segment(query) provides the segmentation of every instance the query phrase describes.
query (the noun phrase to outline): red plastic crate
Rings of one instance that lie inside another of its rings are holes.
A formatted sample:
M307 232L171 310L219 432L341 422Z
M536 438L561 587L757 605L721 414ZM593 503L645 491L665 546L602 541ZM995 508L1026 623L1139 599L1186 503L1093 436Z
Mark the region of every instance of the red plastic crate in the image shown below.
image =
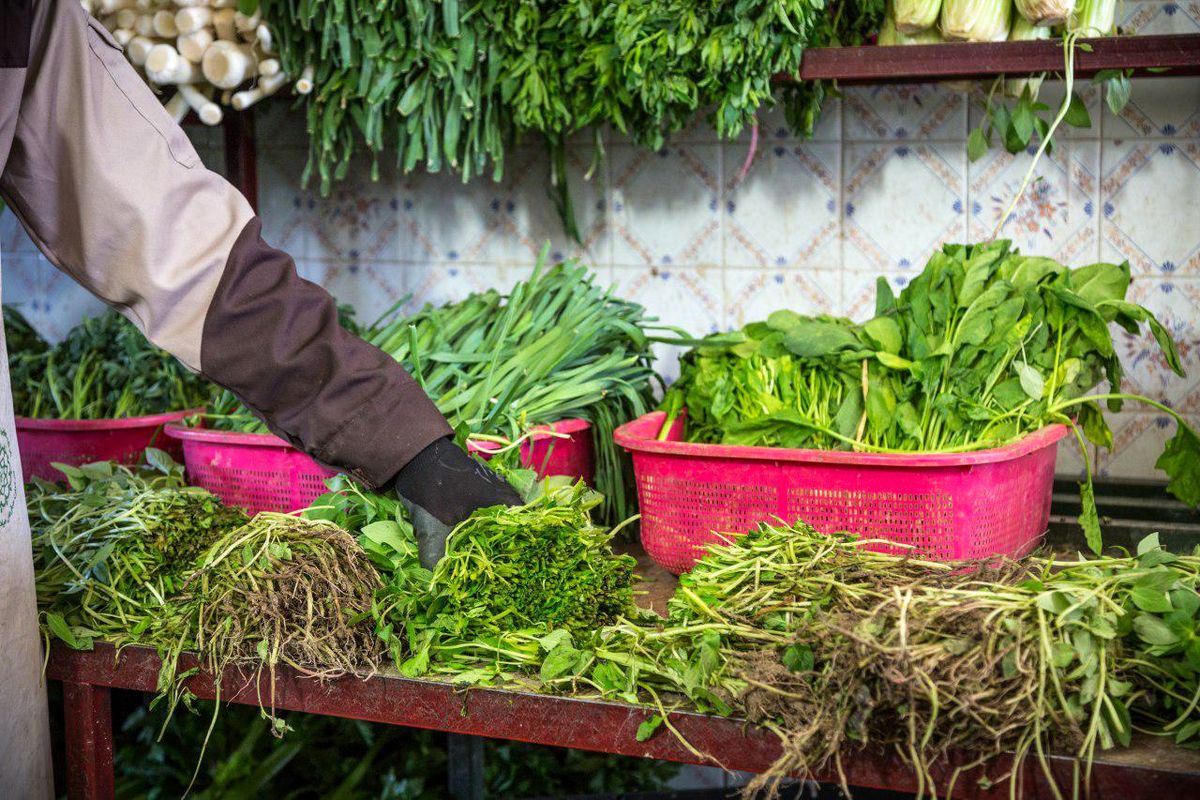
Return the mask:
M202 411L201 408L155 415L117 419L68 420L15 417L15 426L24 479L27 483L33 476L52 481L63 480L63 475L51 465L55 462L76 466L92 462L110 460L126 464L138 464L147 446L154 446L164 450L177 460L183 458L180 444L163 433L164 426Z
M625 424L614 432L615 441L631 453L639 496L643 548L660 564L675 573L689 570L708 544L720 540L713 532L742 533L776 517L789 523L803 519L821 532L850 531L862 537L912 545L917 556L933 560L971 559L999 555L1020 556L1032 550L1046 529L1052 493L1057 442L1069 432L1064 425L1050 425L1006 447L955 454L891 454L684 443L686 416L676 419L665 442L656 440L666 415L658 410Z

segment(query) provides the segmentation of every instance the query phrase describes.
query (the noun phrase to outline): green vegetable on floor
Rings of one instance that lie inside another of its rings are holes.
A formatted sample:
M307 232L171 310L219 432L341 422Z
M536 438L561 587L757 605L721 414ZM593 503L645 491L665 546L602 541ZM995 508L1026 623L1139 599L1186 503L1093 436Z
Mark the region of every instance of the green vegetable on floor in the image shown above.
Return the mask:
M1052 423L1065 423L1099 447L1112 446L1102 407L1118 412L1126 400L1138 401L1175 418L1179 425L1157 465L1168 474L1170 491L1190 506L1200 505L1200 439L1175 410L1155 400L1121 392L1122 366L1109 325L1115 323L1133 336L1148 328L1168 367L1182 376L1182 365L1169 332L1148 309L1125 300L1130 281L1129 265L1098 263L1071 270L1047 258L1022 256L1006 240L981 245L946 245L896 297L884 278L878 281L875 317L860 324L841 318L803 316L782 310L737 332L711 335L683 357L680 377L667 394L663 407L688 410L687 439L698 442L900 453L947 453L999 447ZM1100 538L1090 491L1090 466L1084 490L1084 521L1092 548L1099 552ZM1110 389L1092 394L1106 380Z
M209 398L212 384L192 373L172 356L149 342L133 324L111 310L99 317L86 319L70 331L65 339L52 347L43 341L15 308L4 306L5 327L9 345L9 367L15 413L21 416L54 419L83 419L122 418L185 410L203 406Z

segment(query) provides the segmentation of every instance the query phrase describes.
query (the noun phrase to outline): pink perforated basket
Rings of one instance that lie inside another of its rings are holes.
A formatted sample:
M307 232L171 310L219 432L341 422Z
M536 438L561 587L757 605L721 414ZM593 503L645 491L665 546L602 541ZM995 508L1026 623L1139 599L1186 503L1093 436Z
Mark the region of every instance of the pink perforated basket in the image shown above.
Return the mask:
M244 507L251 513L262 511L289 511L304 508L326 491L325 481L335 473L283 440L269 434L239 433L172 425L166 427L168 436L182 443L183 458L189 482L213 492L227 504ZM594 474L594 458L589 422L572 418L546 426L558 433L568 434L568 438L536 433L522 448L522 462L538 471L539 475L564 474L582 478L590 484ZM488 459L485 445L470 443L470 447Z
M184 463L189 482L209 490L227 504L242 507L252 514L262 511L291 511L309 506L315 498L326 492L325 480L337 473L320 465L309 456L293 447L287 442L271 434L240 433L170 425L166 434L182 443Z
M1057 442L1069 432L1063 425L1048 426L1004 447L961 454L886 454L684 443L685 416L675 421L665 442L656 440L666 415L659 410L617 428L614 440L632 454L641 513L641 536L645 551L661 565L676 573L689 570L708 544L720 540L713 532L742 533L777 517L789 522L803 519L821 532L849 531L864 537L912 545L921 557L936 560L980 558L1002 554L1018 557L1032 549L1046 529L1052 492Z
M51 465L56 462L75 466L92 462L109 460L129 464L139 462L147 446L159 447L178 459L182 457L179 444L163 434L163 426L199 412L201 408L155 415L117 419L72 420L40 419L16 416L15 425L24 479L28 482L33 476L52 481L63 480L63 475Z
M537 427L549 429L554 434L565 434L566 438L535 430L530 439L523 443L521 449L521 461L527 467L533 468L539 476L560 475L582 478L587 484L592 485L594 477L594 450L590 423L583 419L573 418ZM470 441L467 448L485 459L490 459L489 443Z

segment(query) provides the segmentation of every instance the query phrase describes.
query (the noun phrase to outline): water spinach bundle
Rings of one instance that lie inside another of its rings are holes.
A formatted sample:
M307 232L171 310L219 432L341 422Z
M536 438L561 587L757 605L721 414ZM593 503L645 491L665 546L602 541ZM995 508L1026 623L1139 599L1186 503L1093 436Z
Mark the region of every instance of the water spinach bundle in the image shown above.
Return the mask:
M1120 392L1122 367L1109 325L1114 323L1135 336L1148 326L1167 366L1182 376L1182 365L1169 333L1150 311L1125 299L1130 281L1129 265L1098 263L1072 270L1048 258L1022 256L1007 241L943 247L897 297L882 277L878 283L875 317L861 324L843 318L806 317L784 310L734 333L712 335L684 356L680 377L663 402L673 415L686 406L689 441L897 453L947 453L1002 446L1051 423L1071 424L1082 446L1084 437L1102 448L1113 444L1102 410L1118 411L1126 399L1144 403L1174 417L1180 424L1157 464L1170 476L1169 489L1186 504L1200 506L1200 440L1176 411L1152 399ZM1090 487L1090 467L1083 491L1085 510L1081 520L1091 546L1098 552L1101 537ZM1106 379L1110 388L1092 394Z
M726 3L699 3L692 0L646 0L637 3L547 2L431 0L385 0L371 3L263 0L264 16L270 20L285 70L294 75L312 64L315 88L306 105L310 155L306 176L317 175L325 192L331 181L346 176L353 153L366 149L373 158L392 148L400 169L456 170L466 179L486 173L499 180L514 139L524 133L544 134L550 144L552 169L559 188L566 179L564 149L567 137L590 127L609 125L646 147L661 148L667 135L683 128L698 110L712 109L712 122L719 135L732 138L753 121L758 107L771 102L775 75L795 74L806 47L832 43L857 44L879 27L884 0L845 0L833 15L820 0L742 0ZM822 94L819 86L788 89L789 115L798 128L811 130Z
M657 676L686 650L676 643L708 636L718 639L706 678L688 693L722 695L737 712L779 734L784 748L780 760L748 789L752 793L789 775L817 773L865 746L893 747L917 771L922 796L951 796L953 789L934 780L935 771L951 777L1006 751L1017 756L1008 771L988 774L993 783L1013 779L1031 757L1054 786L1046 755L1052 751L1073 754L1082 762L1071 787L1060 787L1055 796L1080 796L1096 750L1128 745L1134 729L1188 744L1200 737L1200 553L1175 554L1164 551L1155 535L1143 540L1136 553L1089 559L1028 558L1020 562L928 563L870 549L877 544L843 534L824 535L801 522L792 526L768 525L713 548L681 582L665 627L677 641L656 654L657 639L644 636L638 675ZM701 653L693 649L686 663L702 663Z
M9 363L15 413L27 417L57 419L125 418L203 407L212 391L211 383L190 372L170 354L150 343L130 322L113 311L84 321L70 331L65 339L53 347L43 342L15 308L4 307L6 334L11 334Z

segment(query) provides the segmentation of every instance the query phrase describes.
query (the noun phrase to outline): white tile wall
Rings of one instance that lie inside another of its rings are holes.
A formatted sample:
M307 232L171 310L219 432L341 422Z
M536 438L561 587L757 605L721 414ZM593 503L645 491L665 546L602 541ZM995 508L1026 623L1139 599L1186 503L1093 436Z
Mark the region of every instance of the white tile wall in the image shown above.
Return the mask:
M398 176L384 163L381 182L371 182L365 162L327 197L299 185L307 155L302 117L278 104L259 114L261 211L267 238L295 255L301 270L370 319L407 295L409 309L491 286L505 287L527 273L543 243L550 242L553 257L577 256L665 321L700 334L745 324L781 307L862 318L872 312L877 274L901 288L942 242L990 237L1031 157L991 152L973 165L966 160L966 133L979 119L983 91L935 85L848 88L841 100L832 99L811 141L790 136L778 109L763 111L753 154L750 131L723 144L699 121L658 152L643 151L610 132L601 137L602 159L592 136L580 136L568 153L571 191L584 243L565 237L549 189L545 147L529 141L512 151L505 180L462 183L454 174ZM1120 339L1129 370L1125 388L1149 394L1200 418L1200 78L1158 78L1135 81L1133 100L1118 119L1108 112L1096 86L1077 86L1093 116L1091 129L1066 131L1003 229L1022 249L1078 265L1099 259L1129 259L1137 277L1132 294L1159 313L1178 339L1191 379L1171 376L1145 336ZM56 336L99 305L38 257L7 212L0 220L5 300L23 303L39 327ZM1170 426L1163 415L1131 407L1118 418L1117 447L1098 463L1110 475L1147 475ZM1126 0L1122 14L1126 28L1157 32L1200 31L1200 1ZM209 165L220 162L220 137L205 133L200 153ZM1079 471L1079 457L1063 454L1061 464L1067 472ZM675 375L674 352L663 350L663 372ZM1051 103L1063 90L1047 82L1042 96Z

